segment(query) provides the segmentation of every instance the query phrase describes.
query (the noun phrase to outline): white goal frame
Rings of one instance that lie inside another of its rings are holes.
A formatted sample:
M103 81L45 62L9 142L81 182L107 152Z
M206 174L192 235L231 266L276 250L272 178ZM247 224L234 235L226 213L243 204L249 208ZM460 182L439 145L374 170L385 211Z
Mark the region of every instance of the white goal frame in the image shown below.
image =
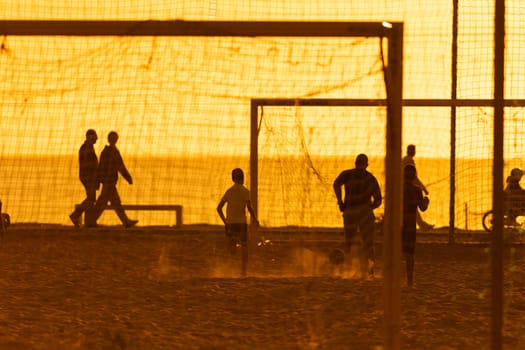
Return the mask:
M0 34L4 36L185 36L234 37L374 37L387 40L387 52L385 76L387 96L386 148L385 169L386 174L385 189L384 238L383 242L384 256L384 324L385 328L384 343L386 349L400 349L400 277L401 255L402 182L401 173L403 62L403 41L404 25L400 22L334 22L322 21L318 22L246 21L164 21L148 20L144 21L62 20L0 20ZM252 101L251 108L251 153L250 157L251 177L251 191L257 206L257 145L252 143L257 139L257 104ZM321 103L350 105L352 100L316 100ZM301 104L301 100L293 100L294 105Z

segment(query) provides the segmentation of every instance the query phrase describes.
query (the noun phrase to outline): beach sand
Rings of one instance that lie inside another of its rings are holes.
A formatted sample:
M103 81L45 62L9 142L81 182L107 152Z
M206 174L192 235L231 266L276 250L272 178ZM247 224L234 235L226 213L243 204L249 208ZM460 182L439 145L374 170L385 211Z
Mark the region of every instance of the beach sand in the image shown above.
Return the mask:
M377 247L378 260L375 279L360 279L353 276L349 263L335 269L327 260L327 253L340 244L339 239L305 239L289 233L283 233L251 246L247 277L240 277L240 253L232 256L226 250L222 230L205 227L184 230L140 227L126 230L114 227L81 229L36 226L10 227L0 241L0 349L349 349L380 349L383 345L383 289L381 243ZM407 287L405 281L401 280L401 340L403 349L490 349L491 295L490 248L486 242L449 244L445 240L421 238L416 250L415 286ZM514 244L505 248L505 313L504 344L506 349L525 349L525 246Z

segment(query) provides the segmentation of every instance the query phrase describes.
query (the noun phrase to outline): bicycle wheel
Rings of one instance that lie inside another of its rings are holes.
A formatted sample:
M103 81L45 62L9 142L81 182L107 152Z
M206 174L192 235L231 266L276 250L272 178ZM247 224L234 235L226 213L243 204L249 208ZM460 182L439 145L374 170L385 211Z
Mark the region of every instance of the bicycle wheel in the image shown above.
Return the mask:
M492 232L493 211L494 210L490 210L483 215L482 221L482 225L485 230L490 233L491 232Z

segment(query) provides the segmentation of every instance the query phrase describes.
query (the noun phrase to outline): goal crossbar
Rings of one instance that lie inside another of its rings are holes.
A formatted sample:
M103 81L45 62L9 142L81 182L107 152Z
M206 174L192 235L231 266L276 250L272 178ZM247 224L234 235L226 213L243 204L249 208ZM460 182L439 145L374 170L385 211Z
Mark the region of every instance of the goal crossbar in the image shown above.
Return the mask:
M335 107L340 106L381 107L387 106L389 100L383 99L337 99L327 98L297 99L275 98L254 98L251 102L259 106L331 106ZM494 107L494 99L403 99L401 104L405 107ZM503 102L504 107L525 107L525 99L505 99Z
M306 37L391 37L393 28L403 24L395 22L340 22L324 21L310 22L288 21L191 21L175 20L166 21L158 20L136 21L75 20L71 21L49 20L1 20L0 25L0 34L4 35L51 36L185 36L238 36L259 37L263 36Z

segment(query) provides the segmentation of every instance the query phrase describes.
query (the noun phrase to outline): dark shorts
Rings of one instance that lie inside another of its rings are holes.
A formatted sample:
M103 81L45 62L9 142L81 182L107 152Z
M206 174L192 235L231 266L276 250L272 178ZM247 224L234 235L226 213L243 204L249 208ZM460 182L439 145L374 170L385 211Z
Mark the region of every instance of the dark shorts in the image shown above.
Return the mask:
M369 260L375 260L375 251L374 244L376 227L375 226L375 218L372 209L368 206L363 206L344 210L343 217L345 236L345 243L348 245L361 244L366 255Z
M402 232L402 249L404 254L409 254L414 255L415 251L416 239L416 230L408 229L403 229Z
M248 225L245 223L229 223L231 224L226 224L226 235L231 239L239 241L243 243L247 243L247 239Z

